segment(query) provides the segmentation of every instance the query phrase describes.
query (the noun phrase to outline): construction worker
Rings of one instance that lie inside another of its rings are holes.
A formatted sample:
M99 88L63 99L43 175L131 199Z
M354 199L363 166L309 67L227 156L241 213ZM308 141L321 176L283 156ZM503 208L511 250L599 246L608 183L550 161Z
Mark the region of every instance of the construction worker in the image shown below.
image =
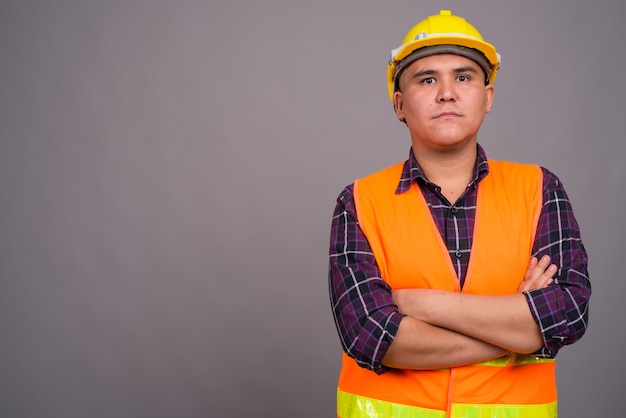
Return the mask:
M412 142L408 160L356 181L340 192L333 217L330 244L329 286L332 309L344 353L337 394L338 417L502 417L535 418L558 416L554 358L561 347L579 340L586 331L591 290L587 268L587 257L569 199L558 177L544 167L489 160L476 138L485 115L492 110L495 79L501 64L500 55L467 20L443 10L412 27L399 47L392 51L387 78L389 93L397 119L406 125Z

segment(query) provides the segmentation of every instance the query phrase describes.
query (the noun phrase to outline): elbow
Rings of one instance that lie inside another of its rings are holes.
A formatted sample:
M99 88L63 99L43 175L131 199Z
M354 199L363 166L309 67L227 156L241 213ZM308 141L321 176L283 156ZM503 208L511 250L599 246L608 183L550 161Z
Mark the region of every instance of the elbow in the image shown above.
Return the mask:
M512 350L518 353L523 354L531 354L541 351L545 346L545 342L543 336L539 330L532 333L526 338L522 341L520 341L519 345Z
M359 367L369 370L377 374L381 374L390 369L384 365L383 358L386 356L388 345L383 343L377 350L372 350L366 342L364 343L365 339L361 339L357 337L353 342L352 346L349 347L345 345L343 347L345 354L356 362Z
M581 339L586 332L588 323L588 318L586 313L576 321L570 322L566 324L561 329L557 329L556 331L545 336L545 345L542 352L552 357L555 357L562 347L573 344Z
M545 346L542 341L542 343L538 345L528 345L528 344L516 350L512 350L520 354L530 355L535 354L542 351L542 350Z
M348 331L345 335L351 335L351 337L342 340L343 349L347 356L353 359L359 366L376 373L381 374L390 369L384 365L383 359L388 354L389 348L394 340L400 318L395 318L395 314L388 317L382 318L375 318L369 317L365 324L356 324L352 327L352 331ZM382 328L379 324L383 324Z

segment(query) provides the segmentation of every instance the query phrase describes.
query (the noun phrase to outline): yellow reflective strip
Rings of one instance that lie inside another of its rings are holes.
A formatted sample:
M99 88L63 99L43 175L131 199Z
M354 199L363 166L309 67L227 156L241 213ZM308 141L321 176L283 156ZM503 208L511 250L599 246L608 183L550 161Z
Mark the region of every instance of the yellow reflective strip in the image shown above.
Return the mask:
M445 411L441 411L399 404L356 395L342 391L338 389L337 394L337 413L340 418L445 418L446 414Z
M337 413L340 418L445 418L445 411L441 411L399 404L351 394L337 389ZM495 405L475 404L452 404L451 418L489 418L493 417L506 418L557 418L558 406L557 401L548 404L526 405L509 405L499 404Z
M556 360L552 358L543 358L530 355L519 354L517 353L512 353L512 354L494 359L474 364L471 366L492 366L497 367L518 366L530 364L537 364L554 362Z
M455 404L452 407L451 418L489 418L493 417L506 418L557 418L557 401L552 403L536 405L477 405Z

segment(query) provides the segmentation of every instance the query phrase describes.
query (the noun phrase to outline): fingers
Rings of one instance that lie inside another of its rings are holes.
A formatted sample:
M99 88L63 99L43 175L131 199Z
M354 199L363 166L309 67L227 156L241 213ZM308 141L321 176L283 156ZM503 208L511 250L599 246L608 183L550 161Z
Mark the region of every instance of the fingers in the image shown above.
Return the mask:
M518 288L518 292L528 291L543 288L549 285L553 280L553 278L558 269L556 265L550 263L550 256L544 255L540 260L535 257L532 257L529 263L524 279Z
M531 275L532 275L533 270L537 265L539 261L537 258L538 257L532 257L530 261L525 275L524 280L528 280Z

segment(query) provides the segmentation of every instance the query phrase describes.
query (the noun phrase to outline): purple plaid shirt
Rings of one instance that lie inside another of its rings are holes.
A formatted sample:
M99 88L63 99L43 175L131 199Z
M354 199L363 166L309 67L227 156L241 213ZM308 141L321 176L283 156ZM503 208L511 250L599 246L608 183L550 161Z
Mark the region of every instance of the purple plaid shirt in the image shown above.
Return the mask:
M330 242L329 287L333 315L344 351L361 366L379 373L389 370L380 363L396 334L402 316L392 299L390 286L382 279L377 263L367 240L359 226L354 206L353 187L351 183L339 195L333 217ZM580 232L567 195L559 179L547 169L543 168L543 203L532 251L534 256L550 255L553 264L559 266L554 282L546 288L525 292L529 307L543 334L546 345L534 355L542 357L554 357L562 346L575 342L586 332L588 317L588 303L591 292L587 269L587 256L580 237ZM405 162L396 193L408 192L413 180L417 182L427 202L433 217L447 247L461 284L465 281L471 248L476 207L477 185L490 172L484 150L478 145L478 155L472 179L462 197L453 205L441 194L438 186L428 181L411 151L409 159Z

